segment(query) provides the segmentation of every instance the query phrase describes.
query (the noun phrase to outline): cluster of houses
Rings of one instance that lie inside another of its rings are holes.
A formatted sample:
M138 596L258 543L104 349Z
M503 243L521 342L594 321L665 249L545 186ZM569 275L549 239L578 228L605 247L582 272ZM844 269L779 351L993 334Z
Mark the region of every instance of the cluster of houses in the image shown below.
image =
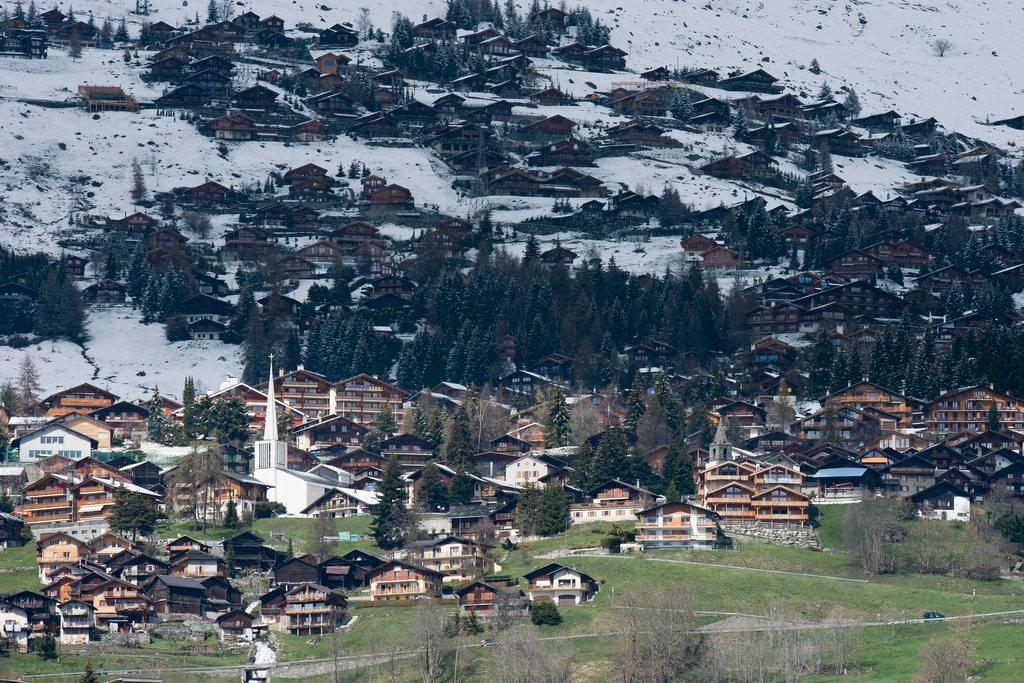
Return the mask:
M290 557L270 547L257 535L247 530L216 544L185 535L163 543L156 554L148 554L126 538L108 532L85 541L59 531L39 538L38 566L42 587L0 596L0 619L5 640L13 650L27 652L33 639L50 636L65 645L79 645L98 640L105 634L145 632L167 620L202 619L214 624L221 642L253 641L273 630L304 636L328 633L344 627L350 622L351 594L371 603L407 604L421 600L440 600L443 594L453 596L463 614L473 613L483 619L523 617L532 601L551 601L561 605L576 605L591 599L599 589L598 580L573 568L553 562L524 574L526 593L514 577L493 574L493 563L484 554L490 546L454 536L416 543L397 553L402 559L388 559L360 549L318 560L308 555ZM263 577L266 588L254 602L243 604L243 593L231 579L237 573Z

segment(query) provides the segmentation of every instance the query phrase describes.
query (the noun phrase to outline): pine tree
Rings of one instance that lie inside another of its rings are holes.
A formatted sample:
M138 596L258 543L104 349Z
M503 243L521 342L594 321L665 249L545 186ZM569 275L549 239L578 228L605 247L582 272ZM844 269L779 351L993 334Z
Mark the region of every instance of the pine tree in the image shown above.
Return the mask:
M234 500L229 500L227 504L224 516L223 525L226 528L233 529L239 526L239 520L236 505Z
M149 408L149 415L147 419L147 433L150 440L160 442L162 438L166 424L166 418L163 413L162 404L162 400L158 388L154 387L154 393Z
M38 335L46 338L65 337L76 342L84 341L84 306L78 289L67 276L63 269L54 269L48 274L45 285L39 295L34 316L33 331Z
M220 20L218 7L217 6L216 0L209 0L207 11L207 15L206 19L208 24L216 23Z
M39 375L32 356L26 355L20 364L17 385L17 403L19 411L24 414L31 415L36 414L42 391Z
M534 264L539 261L540 253L539 244L535 235L531 233L527 242L523 258L523 264Z
M461 404L456 410L448 422L448 436L444 449L444 463L457 472L464 472L471 471L474 466L472 458L474 452L469 416L465 404Z
M137 203L145 199L147 192L146 186L141 165L137 158L133 158L131 166L132 180L131 198Z
M405 506L405 488L402 476L402 467L397 455L392 455L387 462L378 487L378 501L371 509L372 520L370 526L371 534L378 546L384 549L400 547L404 541L409 531L409 514Z
M536 486L528 485L520 492L514 514L516 528L525 536L538 535L538 514L542 493Z
M243 285L231 317L228 322L224 337L224 340L230 343L239 344L244 341L249 331L252 319L256 312L256 304L252 289Z
M853 88L850 88L849 92L843 102L851 117L856 117L860 115L862 107L856 92Z
M823 101L830 100L833 96L833 92L827 81L822 84L822 85L819 91L818 96L818 100Z
M635 431L637 425L640 419L646 413L646 394L647 388L639 374L634 379L634 381L626 397L626 412L624 423L627 428Z
M568 528L570 519L569 499L562 487L557 484L550 484L543 489L540 496L537 520L537 533L544 536L550 536L563 532Z
M588 475L590 486L597 486L611 479L629 478L630 472L630 464L628 458L628 448L622 430L613 428L605 431L601 436L590 465Z
M821 69L817 59L813 58L808 69L813 74L817 75L821 73Z
M466 471L458 471L452 479L449 497L452 504L461 505L469 504L472 500L474 487L472 479Z
M421 472L419 486L416 493L417 497L417 502L424 511L435 512L446 509L448 504L448 492L436 463L431 461L426 464Z
M571 445L572 441L571 426L571 418L563 390L559 387L555 389L545 421L544 444L546 448L553 448Z
M126 19L122 17L114 34L114 41L117 43L126 43L131 40L126 23Z
M1002 428L998 412L997 406L994 402L989 408L986 414L985 429L989 431L1000 432Z

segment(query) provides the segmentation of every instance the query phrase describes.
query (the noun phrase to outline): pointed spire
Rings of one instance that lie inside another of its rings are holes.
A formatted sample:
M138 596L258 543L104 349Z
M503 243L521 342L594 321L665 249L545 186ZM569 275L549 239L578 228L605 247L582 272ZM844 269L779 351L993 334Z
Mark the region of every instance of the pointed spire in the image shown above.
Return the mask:
M274 388L273 361L273 353L270 356L269 378L267 392L267 403L265 413L265 417L263 441L274 442L278 441L278 436L275 393Z
M726 418L722 417L719 420L712 444L730 445L727 433L726 422Z

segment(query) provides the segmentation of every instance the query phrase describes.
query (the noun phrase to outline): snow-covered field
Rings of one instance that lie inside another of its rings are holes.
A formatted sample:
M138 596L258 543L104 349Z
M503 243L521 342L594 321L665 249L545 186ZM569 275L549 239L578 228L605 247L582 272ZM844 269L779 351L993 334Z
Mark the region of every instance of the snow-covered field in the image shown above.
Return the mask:
M163 324L142 325L137 311L124 307L91 308L87 321L87 332L90 338L82 348L69 342L49 341L21 349L0 346L0 384L16 380L19 366L25 356L31 356L40 374L40 383L46 393L89 381L128 400L149 397L156 385L162 394L180 399L184 374L193 376L198 389L208 388L217 389L227 375L240 376L242 366L239 347L215 341L191 341L170 343L166 340Z

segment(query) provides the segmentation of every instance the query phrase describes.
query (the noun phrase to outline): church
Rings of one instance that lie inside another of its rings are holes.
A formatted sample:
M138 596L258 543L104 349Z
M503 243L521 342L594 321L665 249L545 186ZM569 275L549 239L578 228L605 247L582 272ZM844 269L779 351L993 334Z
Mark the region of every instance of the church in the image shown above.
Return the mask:
M271 364L264 424L263 438L254 443L254 467L253 478L272 487L267 492L267 499L272 502L278 502L284 505L288 515L302 515L304 510L329 491L339 487L337 483L323 477L289 468L287 443L278 437L277 410L274 390L273 359L271 355Z

